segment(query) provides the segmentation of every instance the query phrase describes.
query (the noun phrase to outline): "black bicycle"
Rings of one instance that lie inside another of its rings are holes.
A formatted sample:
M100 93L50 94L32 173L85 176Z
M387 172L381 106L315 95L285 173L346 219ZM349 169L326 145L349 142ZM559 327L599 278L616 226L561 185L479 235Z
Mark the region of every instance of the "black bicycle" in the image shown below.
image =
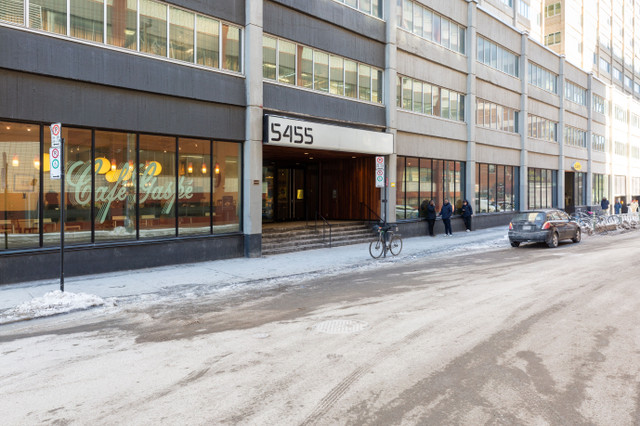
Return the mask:
M393 230L391 225L385 224L387 225L378 225L378 237L370 243L369 250L371 256L376 259L383 255L386 257L387 250L394 256L398 255L402 250L403 244L401 237L395 234L397 231L397 227L393 226Z

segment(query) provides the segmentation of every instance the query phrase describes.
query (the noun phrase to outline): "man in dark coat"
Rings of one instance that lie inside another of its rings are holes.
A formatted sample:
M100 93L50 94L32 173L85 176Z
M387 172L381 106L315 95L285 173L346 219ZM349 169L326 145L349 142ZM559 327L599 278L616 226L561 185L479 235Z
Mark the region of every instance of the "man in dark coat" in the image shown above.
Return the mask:
M450 220L453 213L452 207L448 199L445 199L440 214L442 218L445 229L445 236L452 236L451 222Z
M610 204L607 198L605 197L603 197L601 203L601 207L603 214L607 214L608 212L609 206Z
M436 215L435 202L431 199L426 206L425 211L425 217L427 221L428 225L428 231L430 236L435 236L434 233L434 226L436 219L437 213Z
M465 201L464 199L462 206L462 215L465 225L467 233L471 231L471 218L473 214L473 210L471 206L466 199Z

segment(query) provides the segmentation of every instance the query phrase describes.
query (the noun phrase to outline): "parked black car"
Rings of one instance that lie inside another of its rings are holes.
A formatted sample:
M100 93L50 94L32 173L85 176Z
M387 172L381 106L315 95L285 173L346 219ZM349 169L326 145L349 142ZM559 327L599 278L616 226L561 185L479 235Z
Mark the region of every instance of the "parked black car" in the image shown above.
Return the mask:
M558 209L538 209L518 213L512 218L509 228L508 236L512 247L517 247L524 242L545 242L548 246L553 248L558 246L559 241L569 239L576 243L580 242L581 238L581 232L579 224L571 220L567 213Z

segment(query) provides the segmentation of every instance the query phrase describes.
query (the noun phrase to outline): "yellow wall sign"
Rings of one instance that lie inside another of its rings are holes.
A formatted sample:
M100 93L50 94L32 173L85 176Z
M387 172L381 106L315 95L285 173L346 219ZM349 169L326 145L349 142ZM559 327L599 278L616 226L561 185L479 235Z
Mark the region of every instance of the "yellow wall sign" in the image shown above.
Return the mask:
M576 162L572 164L572 166L573 170L577 171L581 171L582 170L582 166L581 163L576 161Z

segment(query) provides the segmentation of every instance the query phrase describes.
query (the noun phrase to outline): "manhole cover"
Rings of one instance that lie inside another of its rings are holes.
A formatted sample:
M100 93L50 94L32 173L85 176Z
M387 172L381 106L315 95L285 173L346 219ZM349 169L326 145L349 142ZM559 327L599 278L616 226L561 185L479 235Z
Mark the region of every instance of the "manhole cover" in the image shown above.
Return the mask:
M350 320L327 320L319 323L313 326L314 331L330 334L345 334L354 333L362 330L368 326L366 322Z

